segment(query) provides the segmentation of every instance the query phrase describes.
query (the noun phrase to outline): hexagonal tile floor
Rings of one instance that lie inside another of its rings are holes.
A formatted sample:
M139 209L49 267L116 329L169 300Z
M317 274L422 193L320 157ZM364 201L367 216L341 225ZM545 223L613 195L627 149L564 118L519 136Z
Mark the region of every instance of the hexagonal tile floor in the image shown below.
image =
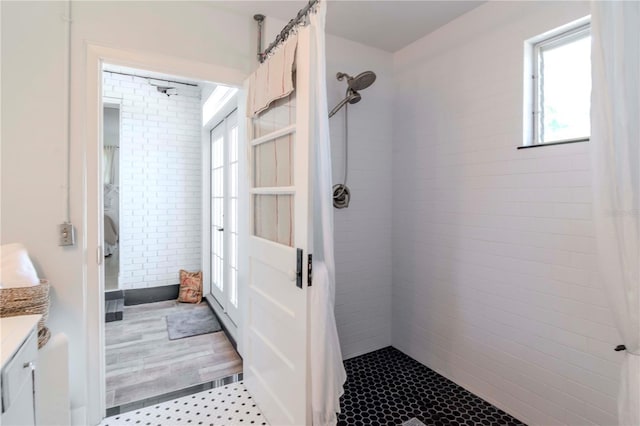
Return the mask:
M471 426L486 425L525 425L523 423L394 348L388 347L344 361L348 379L345 385L345 392L341 400L341 413L338 419L338 426L353 426L400 425L414 418L427 425L442 426L467 425Z
M151 406L105 418L98 426L124 426L128 425L169 426L195 425L212 426L246 425L263 426L268 426L268 422L255 403L242 382L232 384L197 393Z

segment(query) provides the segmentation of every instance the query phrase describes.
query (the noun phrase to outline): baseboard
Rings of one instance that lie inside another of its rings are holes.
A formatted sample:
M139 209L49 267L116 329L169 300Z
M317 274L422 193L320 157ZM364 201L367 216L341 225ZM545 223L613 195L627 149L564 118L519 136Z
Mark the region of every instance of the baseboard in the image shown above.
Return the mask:
M105 301L111 300L115 300L124 298L124 290L111 290L109 291L105 291Z
M124 304L127 306L171 300L175 300L178 298L180 285L178 284L171 285L136 289L128 289L124 290Z
M217 318L222 327L225 334L240 357L242 357L240 353L238 352L237 343L234 333L229 330L230 320L222 311L222 309L215 299L210 295L206 295L204 299Z

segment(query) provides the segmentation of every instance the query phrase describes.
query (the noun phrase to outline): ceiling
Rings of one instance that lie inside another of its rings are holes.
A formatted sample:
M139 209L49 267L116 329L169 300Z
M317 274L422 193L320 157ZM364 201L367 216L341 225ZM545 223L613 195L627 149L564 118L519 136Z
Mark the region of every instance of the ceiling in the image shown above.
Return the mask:
M442 1L420 0L409 1L399 0L395 1L383 0L328 0L326 29L328 33L390 52L394 52L426 35L461 15L485 3L481 0L463 1L456 0ZM252 16L259 13L288 22L308 2L304 0L239 1L218 1L214 3L236 12Z

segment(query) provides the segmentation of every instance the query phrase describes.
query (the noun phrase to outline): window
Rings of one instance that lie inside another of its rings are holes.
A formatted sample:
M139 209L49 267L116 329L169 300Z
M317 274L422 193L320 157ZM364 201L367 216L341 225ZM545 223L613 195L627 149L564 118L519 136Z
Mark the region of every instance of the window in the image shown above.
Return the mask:
M204 103L203 105L202 118L202 125L205 126L228 102L239 90L235 88L218 85Z
M584 22L580 25L559 32L530 44L533 83L531 135L527 139L531 141L528 145L537 145L588 140L590 136L591 58L591 46L590 25Z
M239 191L238 187L239 175L239 129L237 112L233 112L210 131L211 153L211 190L210 221L211 225L210 234L211 247L210 252L210 274L211 280L210 291L217 301L234 324L238 324L239 319L238 302L238 247L239 243L238 210Z

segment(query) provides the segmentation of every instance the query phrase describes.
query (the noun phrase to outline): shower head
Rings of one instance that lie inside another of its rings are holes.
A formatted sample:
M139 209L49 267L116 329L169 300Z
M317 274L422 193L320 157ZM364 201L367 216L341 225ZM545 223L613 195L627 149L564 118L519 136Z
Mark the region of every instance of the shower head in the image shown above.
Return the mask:
M376 78L376 74L372 71L365 71L353 77L345 73L339 72L336 76L339 81L341 81L345 78L347 78L347 83L350 89L356 92L367 88L375 82Z
M347 99L350 104L354 104L359 102L361 100L361 96L357 91L350 89L349 88Z
M353 104L358 103L361 99L361 95L357 92L349 88L347 91L346 97L329 113L329 119L342 108L346 103Z
M355 77L350 79L347 81L349 86L353 91L357 91L365 89L372 85L376 79L376 74L371 71L366 71L361 73Z
M352 104L358 103L361 99L361 95L357 92L367 88L375 82L376 78L376 74L372 71L366 71L359 74L355 77L353 77L345 73L339 72L336 74L336 78L340 81L347 79L348 87L346 91L346 97L330 112L329 117L331 117L347 103Z

